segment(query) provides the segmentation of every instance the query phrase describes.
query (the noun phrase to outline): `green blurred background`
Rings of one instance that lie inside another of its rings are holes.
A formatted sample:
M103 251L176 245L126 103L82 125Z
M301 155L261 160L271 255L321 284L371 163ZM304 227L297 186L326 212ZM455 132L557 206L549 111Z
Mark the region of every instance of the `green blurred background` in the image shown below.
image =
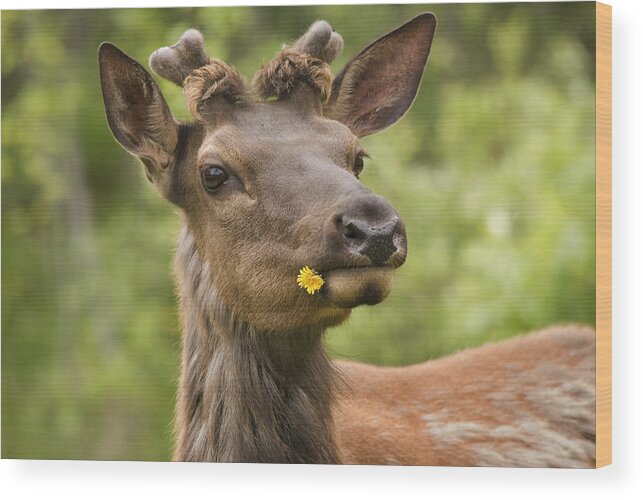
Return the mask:
M371 155L361 180L391 201L407 223L410 253L388 300L376 307L356 309L349 322L327 334L331 355L387 365L414 363L558 322L595 323L594 3L414 5L34 11L2 12L2 457L168 460L170 456L173 401L178 369L179 332L170 267L179 222L176 209L163 201L145 179L140 165L113 141L104 118L96 54L99 42L110 40L144 64L152 50L175 41L188 26L203 30L210 53L233 64L248 76L317 18L327 19L345 38L345 52L333 65L335 72L366 43L427 9L438 16L438 28L420 93L410 113L393 128L362 141ZM161 81L164 94L178 118L187 118L180 89Z

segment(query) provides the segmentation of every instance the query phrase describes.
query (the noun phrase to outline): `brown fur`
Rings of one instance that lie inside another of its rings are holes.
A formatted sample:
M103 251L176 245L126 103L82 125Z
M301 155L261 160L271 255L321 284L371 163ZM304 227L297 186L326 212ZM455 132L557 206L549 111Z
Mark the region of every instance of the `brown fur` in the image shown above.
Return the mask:
M188 32L177 45L162 51L156 67L176 81L190 68L184 83L188 104L198 122L176 124L155 82L141 66L108 42L99 49L103 93L109 126L120 144L143 161L147 175L162 195L181 209L183 225L175 265L183 329L181 378L176 410L176 460L332 463L362 463L584 467L593 465L594 442L593 331L581 328L558 328L412 367L378 368L352 363L330 363L322 347L323 331L347 319L353 306L381 302L390 289L392 272L404 263L407 243L404 225L391 205L357 181L354 168L363 151L358 137L381 130L399 119L412 103L426 62L435 26L435 17L424 13L365 48L335 79L327 106L321 104L329 82L327 62L341 50L341 38L321 20L256 77L263 94L281 97L271 102L243 101L242 82L237 72L218 60L194 69L203 59L201 34ZM309 295L296 285L296 275L304 265L320 271L327 283L317 294ZM214 166L226 172L226 181L214 190L207 188L202 177ZM293 91L313 85L319 92Z
M174 460L234 462L305 463L338 463L338 455L332 436L331 404L335 386L334 371L321 346L322 329L308 328L286 334L259 332L233 315L221 300L211 278L209 265L202 261L193 238L185 227L181 236L176 262L183 326L182 373L175 425L177 440Z
M349 397L341 398L335 417L342 463L418 465L534 467L593 467L595 462L595 335L593 329L575 325L554 327L507 341L464 351L441 359L403 368L379 368L356 363L340 362L338 367L342 376L353 390Z

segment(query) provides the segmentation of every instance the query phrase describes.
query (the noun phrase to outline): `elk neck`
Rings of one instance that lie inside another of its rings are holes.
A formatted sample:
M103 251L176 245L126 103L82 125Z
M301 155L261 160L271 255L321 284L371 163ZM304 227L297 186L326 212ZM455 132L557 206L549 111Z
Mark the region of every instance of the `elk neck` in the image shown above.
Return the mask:
M209 263L200 257L193 237L184 222L175 262L182 326L182 367L175 419L176 445L174 460L185 461L299 463L338 463L337 452L332 433L332 399L337 380L333 367L323 350L322 331L305 331L282 333L255 331L251 326L238 321L232 309L221 301L211 277Z

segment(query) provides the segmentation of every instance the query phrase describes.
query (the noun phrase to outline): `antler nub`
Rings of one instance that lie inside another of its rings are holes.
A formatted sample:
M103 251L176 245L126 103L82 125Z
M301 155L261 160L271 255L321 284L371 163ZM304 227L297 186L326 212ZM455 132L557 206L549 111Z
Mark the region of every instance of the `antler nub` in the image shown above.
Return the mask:
M204 47L204 40L202 34L194 29L189 29L184 33L176 44L156 50L150 57L149 64L153 71L158 75L173 82L179 86L183 87L189 109L195 117L202 118L203 104L214 96L221 96L231 102L235 103L243 100L246 94L245 82L237 70L218 59L208 57Z
M202 106L211 98L215 96L219 96L225 98L228 102L233 103L244 102L246 98L246 88L242 77L236 69L217 59L212 59L209 64L195 70L185 79L184 86L184 92L189 110L196 118L203 118Z
M330 64L341 52L343 48L343 40L339 33L334 31L329 23L323 20L320 20L313 23L304 35L303 35L293 44L292 48L298 52L306 53L325 62Z
M253 81L259 95L264 98L273 97L282 98L287 95L296 87L297 83L306 83L317 90L323 102L330 95L331 83L331 73L328 64L343 50L343 38L325 21L321 20L313 23L307 31L290 47L285 48L270 62L258 71Z
M155 51L150 57L149 64L152 70L158 75L173 82L182 87L185 79L191 72L208 64L210 60L205 51L204 46L204 42L202 34L197 29L189 29L184 33L176 44L168 47L163 47Z
M201 117L202 104L215 95L220 95L232 102L244 101L246 97L246 90L244 82L238 71L219 60L208 56L205 50L203 37L199 31L191 28L183 34L176 44L158 49L150 56L149 65L156 74L184 88L189 108L195 116ZM275 97L282 98L289 94L301 82L317 90L322 102L327 101L331 88L331 75L329 63L338 56L343 48L343 39L326 21L321 20L314 22L305 33L289 47L284 48L277 57L256 73L254 82L258 95L264 98Z

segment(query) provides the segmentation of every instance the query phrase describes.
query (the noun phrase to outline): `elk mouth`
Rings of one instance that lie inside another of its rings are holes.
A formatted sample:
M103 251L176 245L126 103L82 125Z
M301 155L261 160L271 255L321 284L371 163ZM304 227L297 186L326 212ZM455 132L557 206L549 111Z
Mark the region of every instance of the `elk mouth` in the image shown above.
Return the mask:
M356 267L337 268L323 272L325 284L321 291L323 297L335 305L342 308L351 308L361 305L373 305L382 302L388 295L392 287L394 270L393 266L364 266Z

